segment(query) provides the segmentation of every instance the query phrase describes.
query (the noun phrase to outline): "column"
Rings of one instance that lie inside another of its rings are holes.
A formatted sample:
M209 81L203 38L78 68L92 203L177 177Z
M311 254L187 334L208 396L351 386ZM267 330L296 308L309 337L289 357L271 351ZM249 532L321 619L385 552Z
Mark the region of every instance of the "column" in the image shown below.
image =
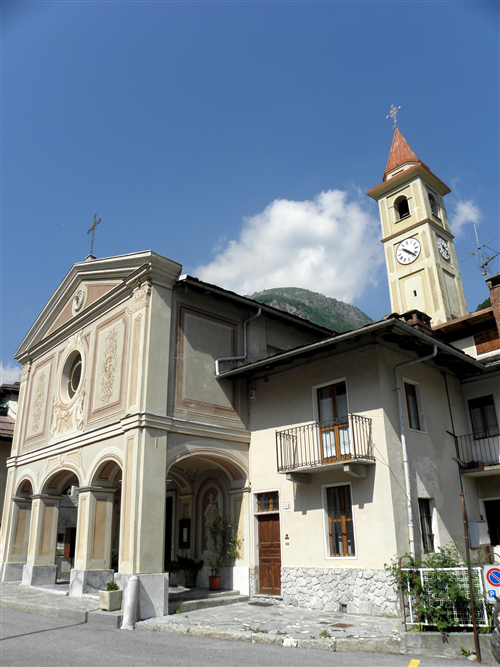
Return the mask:
M167 437L164 432L154 429L132 429L126 433L126 452L123 475L121 525L120 530L119 571L115 580L125 589L131 574L137 574L139 578L139 618L143 619L156 616L162 616L168 613L168 575L164 571L164 552L166 472L166 451Z
M3 566L3 581L22 581L23 568L27 561L28 545L31 520L31 512L32 502L31 498L21 497L13 497L11 506L12 518L10 535L5 552L5 562Z
M57 567L55 563L60 496L45 494L40 494L31 496L32 504L30 534L26 565L23 566L22 585L41 585L55 583L57 575Z
M111 545L114 496L116 489L93 486L79 487L79 504L74 566L71 571L69 596L76 596L87 594L93 594L114 578L114 572L111 566Z

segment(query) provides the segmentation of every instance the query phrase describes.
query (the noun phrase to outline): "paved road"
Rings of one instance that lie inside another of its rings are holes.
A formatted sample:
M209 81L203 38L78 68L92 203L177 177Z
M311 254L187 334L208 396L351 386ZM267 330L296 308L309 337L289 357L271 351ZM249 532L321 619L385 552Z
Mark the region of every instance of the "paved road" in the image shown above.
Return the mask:
M404 656L368 653L340 653L310 649L284 648L279 646L253 644L166 633L115 630L107 628L7 609L3 609L1 615L1 631L0 658L3 667L19 666L26 667L100 667L157 667L231 667L236 664L240 667L303 667L308 666L349 667L353 666L374 667L454 667L471 665L466 659L421 659Z

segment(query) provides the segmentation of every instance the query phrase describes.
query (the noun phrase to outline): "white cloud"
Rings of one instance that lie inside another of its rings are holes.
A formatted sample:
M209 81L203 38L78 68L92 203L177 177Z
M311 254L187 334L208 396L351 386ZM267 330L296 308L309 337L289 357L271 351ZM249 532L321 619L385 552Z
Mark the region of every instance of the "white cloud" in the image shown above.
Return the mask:
M16 363L9 361L5 365L0 360L0 384L10 384L20 380L21 376L21 366Z
M459 199L455 205L453 211L450 216L450 222L453 232L458 235L463 233L462 227L469 222L480 222L482 215L480 210L473 200L466 201Z
M204 281L214 283L242 294L247 294L275 287L301 287L349 302L360 296L368 283L376 284L377 269L384 259L380 238L380 222L365 209L364 196L359 193L351 195L339 189L319 193L313 201L274 200L263 212L245 220L238 240L229 241L210 263L196 268L193 273Z

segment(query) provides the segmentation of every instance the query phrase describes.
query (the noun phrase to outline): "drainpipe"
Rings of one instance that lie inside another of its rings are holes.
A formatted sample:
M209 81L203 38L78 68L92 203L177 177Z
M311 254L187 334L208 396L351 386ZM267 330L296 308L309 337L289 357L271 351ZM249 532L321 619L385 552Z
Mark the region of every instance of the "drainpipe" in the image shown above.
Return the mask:
M406 445L405 433L399 381L398 370L403 367L429 360L437 355L437 345L434 345L433 352L429 355L399 364L394 367L394 374L399 414L404 473L405 477L406 498L407 502L409 542L411 556L415 556L414 533L414 529L411 499L411 487L410 478L408 457Z
M244 327L243 344L243 356L226 357L222 357L215 360L215 374L217 378L219 375L219 362L224 361L231 361L242 360L246 359L248 353L247 350L247 326L249 322L257 318L261 315L262 310L263 309L259 308L256 314L245 321L243 327Z

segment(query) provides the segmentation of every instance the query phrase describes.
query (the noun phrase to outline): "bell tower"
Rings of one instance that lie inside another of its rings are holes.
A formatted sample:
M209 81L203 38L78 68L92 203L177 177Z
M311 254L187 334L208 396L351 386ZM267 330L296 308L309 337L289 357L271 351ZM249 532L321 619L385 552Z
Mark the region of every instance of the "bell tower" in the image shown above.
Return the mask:
M368 195L378 202L388 276L392 312L403 313L416 308L430 316L434 325L468 314L458 263L443 198L450 190L426 165L417 158L396 126L392 144L382 183L368 191Z

